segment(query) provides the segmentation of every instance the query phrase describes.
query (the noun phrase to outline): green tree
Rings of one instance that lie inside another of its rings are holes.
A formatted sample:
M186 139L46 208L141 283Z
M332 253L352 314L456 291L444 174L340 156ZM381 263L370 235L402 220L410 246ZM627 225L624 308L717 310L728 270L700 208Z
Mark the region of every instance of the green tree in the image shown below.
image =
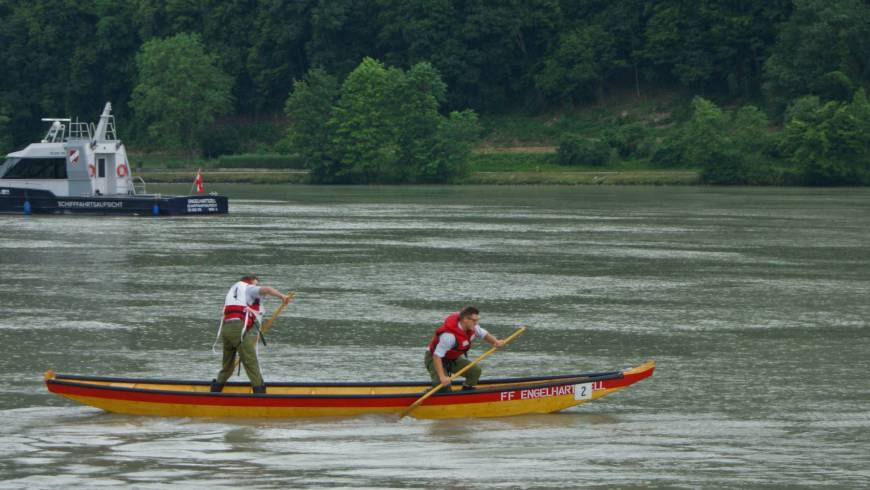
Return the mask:
M439 104L446 99L447 88L436 69L427 63L417 63L407 71L386 66L375 60L366 57L348 76L337 91L334 78L320 70L312 70L303 81L296 82L286 105L287 112L294 121L287 138L289 150L298 152L309 163L314 183L379 183L446 182L463 173L471 145L477 135L477 117L472 111L455 112L446 118L438 113Z
M334 177L340 182L369 183L398 181L401 176L397 173L400 155L399 128L395 119L399 102L394 95L402 76L401 71L395 68L386 68L383 64L367 57L342 83L341 92L329 124L334 131L332 146L340 166Z
M151 40L145 43L136 58L138 70L138 83L134 89L131 104L139 120L147 126L151 136L164 147L186 148L190 157L195 157L197 150L197 139L214 120L215 116L231 110L231 98L230 93L232 80L218 68L216 58L206 52L198 35L182 33L166 39Z
M735 147L745 154L760 152L769 152L772 141L769 131L770 123L766 114L754 105L746 105L737 110L733 115L730 122L730 128L729 134L731 141Z
M468 160L472 147L480 132L480 128L477 115L474 111L468 109L461 111L452 111L447 118L440 118L430 159L422 162L419 178L420 182L437 183L448 183L454 181L468 173Z
M251 31L251 46L247 51L245 76L249 78L251 86L246 99L242 99L240 92L245 84L239 84L236 91L240 110L253 108L259 111L270 111L275 102L286 95L287 81L301 78L308 72L310 65L304 48L309 35L308 18L313 0L288 2L281 0L264 0L257 2L256 14L252 15L257 28ZM247 105L241 102L247 100Z
M830 101L822 104L812 111L805 111L789 120L785 127L781 145L783 153L798 168L804 183L808 185L854 185L870 183L870 104L863 89L859 89L854 95L851 102Z
M764 88L769 102L778 113L794 98L804 95L818 95L828 100L842 100L843 87L850 87L852 83L870 83L870 5L861 0L795 0L795 11L781 29L771 54L764 64L765 83Z
M288 131L287 146L297 153L312 173L312 182L327 182L338 170L330 154L331 142L333 133L328 124L339 93L337 80L322 69L312 69L300 80L295 81L292 91L285 105L285 112L292 119L292 124Z
M498 2L458 2L447 0L379 0L380 12L377 50L389 64L396 66L411 66L420 62L429 62L437 69L451 89L446 106L453 108L472 107L478 109L503 110L534 98L535 88L534 74L555 43L561 15L561 2L557 0L509 0Z
M727 117L717 105L712 102L696 95L692 102L692 116L682 129L680 137L682 141L684 161L690 165L702 167L713 163L715 158L728 145L727 132Z
M814 115L821 105L821 99L817 96L811 95L797 98L790 103L785 113L785 122L788 123L795 119L800 120L808 120L813 119Z
M319 67L343 77L356 67L364 57L375 55L375 45L379 26L377 22L379 7L376 2L352 0L316 0L311 7L307 20L309 34L305 42L305 52L311 66Z
M39 117L97 114L106 100L94 100L99 93L94 84L94 73L99 73L102 68L95 52L93 31L97 22L93 2L73 2L58 0L35 0L31 2L0 2L0 21L4 27L0 31L0 70L4 74L0 79L0 104L8 110L16 145L32 140L34 136L45 129Z
M132 122L129 103L137 73L135 55L143 43L133 19L136 19L137 3L120 0L98 0L96 4L96 14L98 18L94 38L95 48L93 52L94 58L92 63L77 67L77 75L85 84L80 95L82 99L95 105L89 114L90 118L98 115L106 101L111 101L115 118L123 120L125 129L128 121ZM125 130L123 134L129 139L133 135Z
M605 165L610 160L611 152L611 148L606 142L599 140L591 140L582 136L571 134L565 134L560 138L557 156L557 162L562 165L569 165L576 166L580 165L599 166Z
M13 144L11 135L8 130L8 126L11 120L6 114L4 110L0 109L0 155L5 155L13 149L11 144Z
M704 182L714 184L746 184L777 183L781 180L772 167L769 153L772 143L768 133L769 124L766 115L754 106L744 106L732 114L724 112L715 103L700 97L695 97L692 102L692 114L689 120L669 137L653 156L652 163L663 166L671 165L701 168L701 177Z
M544 94L573 104L578 101L595 100L602 102L604 98L604 84L610 74L625 63L616 57L615 40L599 26L588 26L573 29L563 34L554 53L545 61L542 69L535 77L537 86Z
M760 84L762 60L774 39L777 23L786 18L792 8L790 0L779 0L764 2L723 2L715 0L701 0L690 2L678 0L664 0L648 4L650 17L645 26L645 43L641 54L658 69L658 73L665 75L688 87L726 89L734 94L748 95L754 93Z
M705 183L720 184L777 184L785 182L781 170L776 164L772 156L774 141L769 131L769 120L764 112L752 105L746 105L735 111L727 121L727 127L719 142L721 146L713 150L711 157L702 170L701 178Z

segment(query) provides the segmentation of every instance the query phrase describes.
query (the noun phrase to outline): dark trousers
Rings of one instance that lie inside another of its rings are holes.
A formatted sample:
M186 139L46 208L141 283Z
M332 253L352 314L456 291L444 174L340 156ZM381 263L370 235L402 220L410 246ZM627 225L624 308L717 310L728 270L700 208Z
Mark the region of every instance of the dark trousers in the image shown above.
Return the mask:
M462 356L453 360L442 359L442 363L446 375L450 376L471 363L466 357ZM468 386L477 386L482 373L482 370L479 365L474 365L461 375L464 379L463 385ZM424 357L425 366L431 377L433 386L437 386L441 383L434 365L433 354L427 350Z
M257 334L253 330L246 333L245 337L241 340L242 321L229 321L224 323L221 329L221 337L223 345L223 356L222 367L217 377L217 383L223 384L232 376L235 366L235 360L237 351L241 362L252 385L256 387L262 386L264 382L260 370L256 352Z

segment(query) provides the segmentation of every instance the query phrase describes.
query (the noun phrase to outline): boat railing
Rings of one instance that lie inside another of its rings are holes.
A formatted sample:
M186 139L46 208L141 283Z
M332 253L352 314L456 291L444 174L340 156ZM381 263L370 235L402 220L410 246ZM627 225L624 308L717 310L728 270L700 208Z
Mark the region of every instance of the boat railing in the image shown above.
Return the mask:
M135 176L133 178L134 194L138 195L142 195L147 194L146 187L146 183L141 176Z
M67 125L70 124L71 120L67 118L42 118L43 121L52 123L46 135L42 140L42 143L58 143L63 142L66 133Z
M69 132L69 140L90 140L92 132L91 129L91 124L86 122L82 122L77 120L70 123Z

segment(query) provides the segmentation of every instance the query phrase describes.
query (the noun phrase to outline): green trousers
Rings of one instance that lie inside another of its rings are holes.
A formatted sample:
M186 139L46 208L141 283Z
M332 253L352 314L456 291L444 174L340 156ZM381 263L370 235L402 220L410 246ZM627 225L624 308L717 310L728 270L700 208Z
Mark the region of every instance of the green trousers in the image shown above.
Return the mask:
M449 376L453 373L457 372L472 362L465 357L461 356L454 360L450 360L442 359L442 363L446 375ZM477 386L482 373L482 370L479 365L474 365L463 374L464 380L463 386ZM434 387L440 384L440 379L434 365L433 355L430 351L426 350L424 358L425 366L429 373Z
M224 384L232 375L234 370L236 354L238 352L241 362L250 381L253 386L263 386L264 382L259 367L256 351L257 334L254 330L249 331L241 341L240 337L243 321L229 321L224 323L221 329L221 337L223 345L223 358L222 367L216 379L219 384Z

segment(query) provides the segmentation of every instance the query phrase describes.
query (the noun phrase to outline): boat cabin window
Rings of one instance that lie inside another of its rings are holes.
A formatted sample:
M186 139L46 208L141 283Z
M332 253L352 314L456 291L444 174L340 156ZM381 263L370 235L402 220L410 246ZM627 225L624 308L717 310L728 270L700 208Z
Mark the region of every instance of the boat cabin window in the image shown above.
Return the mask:
M12 157L14 158L8 158L2 163L0 163L0 179L5 174L6 170L7 170L13 166L18 162L19 158L18 158Z
M7 169L2 178L7 179L67 179L66 158L16 158L17 162L10 162L11 159L7 160L3 166Z
M99 158L98 161L97 176L101 178L107 177L106 176L106 160L103 158Z

